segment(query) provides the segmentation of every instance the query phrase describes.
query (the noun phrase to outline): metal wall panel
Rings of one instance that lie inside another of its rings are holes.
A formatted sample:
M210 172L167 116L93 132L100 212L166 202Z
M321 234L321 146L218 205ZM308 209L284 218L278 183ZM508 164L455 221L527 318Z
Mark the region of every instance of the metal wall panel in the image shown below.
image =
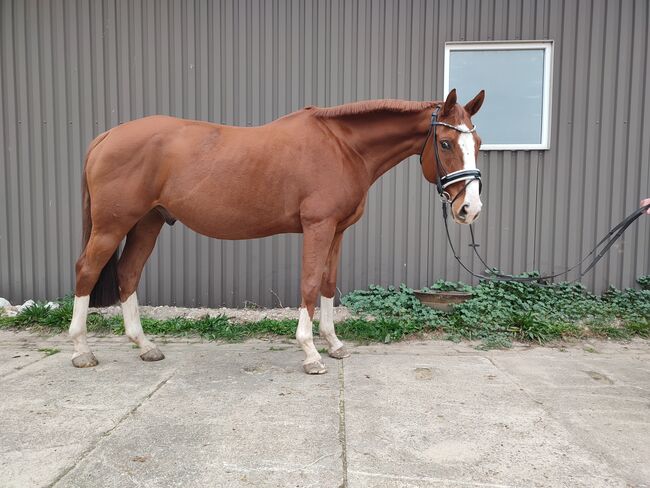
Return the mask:
M551 39L555 41L550 151L495 151L482 153L479 164L485 174L484 212L476 227L488 260L505 270L517 272L534 269L555 273L574 261L650 192L650 75L649 7L646 0L446 0L273 1L87 0L0 0L0 179L0 294L17 303L28 298L51 298L71 293L80 241L80 179L84 149L96 134L127 120L157 113L245 126L261 124L309 104L324 106L371 98L438 99L442 97L444 41ZM164 229L140 286L141 302L201 306L298 304L301 237L288 235L242 242L216 241L197 235L179 225ZM413 158L384 176L371 190L365 217L345 235L339 284L343 292L373 283L421 286L440 278L470 280L447 249L436 196ZM635 225L585 283L599 292L609 285L632 286L636 276L650 273L650 222ZM476 271L482 269L469 253L467 230L454 225L452 237Z

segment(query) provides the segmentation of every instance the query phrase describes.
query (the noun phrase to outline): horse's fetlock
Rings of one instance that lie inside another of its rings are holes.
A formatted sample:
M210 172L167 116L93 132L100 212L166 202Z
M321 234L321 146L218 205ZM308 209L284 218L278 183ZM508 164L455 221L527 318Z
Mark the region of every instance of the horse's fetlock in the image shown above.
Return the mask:
M133 342L137 344L139 344L142 339L144 338L143 334L139 333L140 332L136 333L125 332L125 335Z
M296 337L297 341L301 344L305 344L311 340L313 341L313 336L310 334L304 331L300 328L298 328L296 333Z

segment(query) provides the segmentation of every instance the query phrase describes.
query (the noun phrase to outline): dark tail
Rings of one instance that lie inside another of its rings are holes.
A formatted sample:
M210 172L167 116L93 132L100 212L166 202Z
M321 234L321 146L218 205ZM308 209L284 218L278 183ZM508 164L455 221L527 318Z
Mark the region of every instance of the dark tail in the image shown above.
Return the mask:
M90 307L100 307L114 305L119 299L119 292L117 274L118 251L117 248L102 270L98 279L90 295ZM90 237L92 229L91 207L90 196L87 183L86 172L86 167L90 153L95 146L105 138L108 132L106 132L97 137L90 145L84 165L82 180L82 224L83 234L82 249L85 249Z

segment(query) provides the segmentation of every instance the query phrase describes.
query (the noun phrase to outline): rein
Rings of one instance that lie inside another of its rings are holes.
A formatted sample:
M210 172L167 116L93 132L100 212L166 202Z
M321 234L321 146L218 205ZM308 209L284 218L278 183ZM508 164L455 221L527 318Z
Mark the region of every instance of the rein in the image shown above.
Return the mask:
M596 245L593 249L578 262L564 271L554 274L535 277L524 277L500 273L497 269L488 265L482 256L478 253L477 249L480 245L476 243L472 225L470 224L471 243L469 245L479 260L486 268L487 274L473 273L462 261L453 245L448 227L447 202L442 202L442 208L447 240L455 258L461 266L464 269L471 275L479 279L499 281L538 282L555 278L567 274L585 263L589 257L595 254L601 246L605 245L587 265L572 282L578 281L588 273L604 256L615 242L622 236L626 229L650 208L650 204L636 210L611 229Z
M475 132L476 126L468 130L461 127L437 121L438 109L433 112L429 130L420 154L420 164L422 164L423 154L427 142L433 134L433 139L436 168L436 188L441 199L443 218L448 243L456 260L464 270L474 277L485 280L502 281L533 282L540 285L542 281L552 279L567 274L582 265L602 247L602 248L572 282L578 281L588 273L604 256L618 239L622 236L626 229L650 208L650 204L639 208L626 217L609 231L596 245L593 249L574 265L559 273L535 277L524 277L501 273L497 268L489 266L477 249L480 245L476 243L472 224L470 224L471 243L469 245L480 262L485 266L487 274L476 273L469 269L462 261L452 242L448 225L448 211L447 207L452 205L459 196L464 193L466 187L474 180L479 180L479 194L482 188L481 174L479 170L461 170L443 174L437 144L436 126L444 126L463 133L470 133ZM451 200L446 188L459 181L466 181L464 188Z

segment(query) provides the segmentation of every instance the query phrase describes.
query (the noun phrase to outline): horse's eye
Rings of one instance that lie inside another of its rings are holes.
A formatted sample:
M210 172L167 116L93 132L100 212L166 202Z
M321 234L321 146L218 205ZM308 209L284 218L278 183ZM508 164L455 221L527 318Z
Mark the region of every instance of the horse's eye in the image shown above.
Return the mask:
M442 141L441 142L441 147L446 150L447 150L451 149L451 146L449 142L450 141L444 140Z

